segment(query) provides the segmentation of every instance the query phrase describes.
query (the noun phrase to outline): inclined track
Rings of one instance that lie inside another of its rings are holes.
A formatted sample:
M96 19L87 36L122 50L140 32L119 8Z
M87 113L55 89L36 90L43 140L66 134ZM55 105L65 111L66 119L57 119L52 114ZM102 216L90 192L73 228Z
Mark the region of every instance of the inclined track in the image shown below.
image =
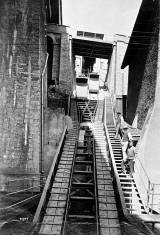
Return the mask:
M95 114L96 116L97 106L97 100L81 101L78 100L77 103L77 107L79 119L80 122L84 122L88 121L89 122L94 122Z
M84 103L86 102L78 104L78 108L81 113L81 120L86 121L95 119L96 122L90 126L84 125L86 126L81 125L79 132L79 138L77 139L78 124L76 123L77 118L75 102L71 101L72 105L72 109L71 116L74 121L74 128L68 132L64 145L62 153L50 194L42 222L40 227L39 234L43 235L54 234L58 235L63 234L76 234L76 231L81 231L81 234L86 234L87 230L88 234L103 235L113 235L111 234L121 235L115 198L112 181L110 162L107 151L107 145L106 138L102 121L103 115L103 101ZM87 110L89 118L89 120L85 113Z
M99 235L99 219L98 214L97 191L96 168L95 160L94 145L94 141L92 133L87 126L81 126L81 129L79 133L79 139L78 141L73 164L73 168L71 176L70 187L65 218L65 222L63 230L63 234L75 235L77 230L81 234L86 234L86 230L88 235L92 234Z
M121 233L118 215L113 186L113 179L111 175L111 163L108 155L107 148L106 136L105 135L103 123L99 122L95 123L93 127L94 131L96 157L97 173L98 195L99 215L100 227L101 235L106 235L104 234L112 235L112 234L116 235L120 235Z
M48 199L48 202L46 206L43 219L39 230L39 234L42 235L46 235L50 234L55 235L61 234L61 230L63 225L63 219L65 211L67 199L67 196L69 185L70 176L72 167L74 154L75 150L75 146L77 138L78 130L78 124L76 120L77 116L75 112L76 112L76 107L73 101L72 104L71 116L73 120L73 129L68 131L61 156L58 166L57 172L56 173L55 178L50 191L50 195Z
M111 162L115 161L116 170L118 174L120 185L122 189L125 202L125 206L129 214L139 214L146 213L139 195L134 179L129 176L121 172L122 151L121 147L120 140L114 138L115 130L112 113L112 108L109 96L106 103L107 109L107 121L108 141L106 138L106 133L103 122L103 113L104 101L77 101L77 108L75 103L72 99L71 102L72 107L71 111L71 115L73 122L73 129L68 132L64 145L56 174L52 186L42 222L40 227L39 234L46 235L76 234L77 232L81 232L81 234L88 234L103 235L120 235L121 232L117 208L113 186L113 179L111 173ZM80 129L78 130L77 114L76 107L78 111L79 120L90 122L90 124L81 125ZM109 141L114 158L115 159L110 159L108 144Z

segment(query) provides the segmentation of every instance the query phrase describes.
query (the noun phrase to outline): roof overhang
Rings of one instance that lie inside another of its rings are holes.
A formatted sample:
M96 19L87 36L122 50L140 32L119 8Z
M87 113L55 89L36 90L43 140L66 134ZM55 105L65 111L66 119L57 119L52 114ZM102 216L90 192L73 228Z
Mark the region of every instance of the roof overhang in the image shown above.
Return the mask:
M72 38L72 46L74 55L78 55L88 57L97 58L110 59L113 49L113 42L111 41L106 41L98 39L91 38L75 37L77 38Z
M128 65L130 64L132 59L138 57L144 56L148 53L148 49L150 44L151 38L156 36L154 30L153 32L153 28L155 23L155 15L156 5L158 2L158 0L143 0L137 17L131 36L129 42L121 67L123 69Z

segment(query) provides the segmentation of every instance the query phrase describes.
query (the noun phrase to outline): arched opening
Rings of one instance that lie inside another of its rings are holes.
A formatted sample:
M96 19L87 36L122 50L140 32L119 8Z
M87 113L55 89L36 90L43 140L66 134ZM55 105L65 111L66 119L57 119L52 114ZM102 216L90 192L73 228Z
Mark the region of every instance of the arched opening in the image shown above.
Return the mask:
M53 84L52 76L52 72L53 58L53 41L51 37L47 36L47 52L49 56L48 58L47 69L47 78L48 86L51 84Z

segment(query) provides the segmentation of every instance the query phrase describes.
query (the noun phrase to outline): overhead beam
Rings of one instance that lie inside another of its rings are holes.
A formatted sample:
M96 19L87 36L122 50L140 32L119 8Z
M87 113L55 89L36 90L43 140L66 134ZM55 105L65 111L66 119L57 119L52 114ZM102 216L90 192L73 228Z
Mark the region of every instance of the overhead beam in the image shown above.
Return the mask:
M92 57L91 55L90 57L91 53L80 52L78 53L78 52L73 54L77 55L84 56L92 58L99 58L110 59L111 55L107 55L97 54L92 54Z
M92 47L88 48L90 47L80 47L78 46L74 47L76 46L72 47L75 49L73 50L81 51L85 51L83 50L88 51L92 50ZM94 51L99 52L107 52L111 53L112 51L112 49L104 48L103 50L99 48L94 48Z
M74 45L75 44L80 45L84 45L89 46L87 45L91 46L92 45L103 48L106 47L112 48L113 46L113 44L105 43L103 41L103 43L92 41L79 40L77 41L76 39L72 39L72 44Z

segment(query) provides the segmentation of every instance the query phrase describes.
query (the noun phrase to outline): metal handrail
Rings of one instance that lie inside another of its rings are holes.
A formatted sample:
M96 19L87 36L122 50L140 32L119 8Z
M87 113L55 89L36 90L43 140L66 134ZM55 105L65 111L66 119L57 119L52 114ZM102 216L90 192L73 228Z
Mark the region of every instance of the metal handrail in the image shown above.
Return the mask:
M45 197L47 197L47 193L50 187L51 181L55 168L56 165L58 160L58 157L60 153L61 148L63 143L67 128L67 126L65 126L64 130L61 137L58 147L56 151L56 153L53 160L52 165L47 178L43 191L41 196L40 201L38 206L33 220L33 224L36 225L39 221L41 212L45 204L47 198Z
M96 153L95 148L95 140L93 137L93 155L94 171L94 178L95 188L94 186L95 194L95 199L96 215L96 219L97 225L96 223L97 227L96 225L97 231L97 235L101 234L100 233L100 228L99 215L99 211L98 196L98 186L97 179L96 164L96 156L95 151Z
M148 175L145 169L144 168L142 163L138 157L138 154L135 155L137 156L136 159L135 166L136 172L137 172L141 183L142 183L140 188L139 191L142 191L142 186L145 191L145 198L143 193L142 195L142 200L144 204L147 209L148 213L151 213L152 215L153 209L154 211L153 205L158 205L158 203L155 203L154 200L154 196L160 195L160 193L155 193L155 188L156 186L160 187L160 184L155 184L150 180ZM142 172L146 178L147 179L146 184L145 184L143 176ZM140 165L139 163L140 168L137 167L137 160L140 163ZM148 187L145 186L147 185ZM136 176L135 177L136 179ZM138 187L138 184L137 185Z

